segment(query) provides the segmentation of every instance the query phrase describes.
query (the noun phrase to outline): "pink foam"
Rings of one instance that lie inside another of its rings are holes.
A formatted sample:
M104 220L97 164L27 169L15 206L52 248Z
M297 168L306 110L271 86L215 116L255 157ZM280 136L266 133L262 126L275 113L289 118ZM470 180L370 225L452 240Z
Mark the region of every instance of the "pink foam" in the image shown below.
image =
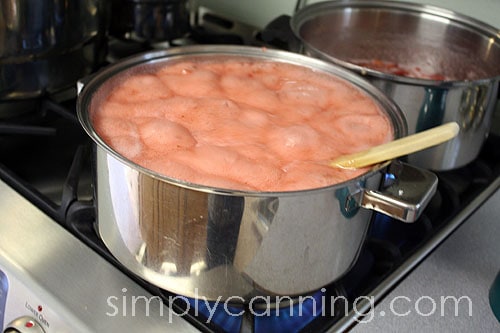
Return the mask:
M182 181L227 189L261 191L288 191L321 187L343 182L363 173L367 170L343 170L330 167L326 163L340 154L348 154L392 139L392 128L389 120L372 99L353 86L332 76L318 73L303 67L278 62L226 59L221 60L195 61L179 61L158 69L157 73L141 74L130 76L115 88L93 117L95 129L109 145L134 162L156 172Z

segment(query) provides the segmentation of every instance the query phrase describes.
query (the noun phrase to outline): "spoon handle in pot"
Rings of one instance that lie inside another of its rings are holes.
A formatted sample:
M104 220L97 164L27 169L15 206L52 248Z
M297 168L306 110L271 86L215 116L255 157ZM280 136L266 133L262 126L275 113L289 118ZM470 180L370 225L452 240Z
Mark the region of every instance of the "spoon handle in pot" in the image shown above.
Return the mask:
M455 137L459 131L459 125L455 122L451 122L402 138L368 149L364 151L349 155L342 156L328 163L333 167L354 169L368 166L416 152L424 149L429 148L447 141Z

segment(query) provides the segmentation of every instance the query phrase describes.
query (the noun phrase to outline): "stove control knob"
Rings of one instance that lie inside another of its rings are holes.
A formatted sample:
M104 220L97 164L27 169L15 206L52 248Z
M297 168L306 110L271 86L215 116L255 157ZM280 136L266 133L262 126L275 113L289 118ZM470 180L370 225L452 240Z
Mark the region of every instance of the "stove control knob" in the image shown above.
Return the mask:
M36 320L31 317L27 316L23 316L16 319L7 325L3 333L23 333L27 332L32 333L44 333L44 331L40 324Z

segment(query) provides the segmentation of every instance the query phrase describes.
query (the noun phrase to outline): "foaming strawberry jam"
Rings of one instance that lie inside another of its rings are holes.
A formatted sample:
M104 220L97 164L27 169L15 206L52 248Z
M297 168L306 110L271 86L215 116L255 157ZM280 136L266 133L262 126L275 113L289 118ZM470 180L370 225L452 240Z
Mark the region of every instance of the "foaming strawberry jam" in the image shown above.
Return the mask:
M291 64L263 60L230 58L216 60L176 61L148 72L128 75L117 84L92 118L95 129L107 144L128 159L155 172L183 181L226 189L257 191L287 191L322 187L345 181L364 173L366 169L344 170L328 167L328 161L340 155L352 153L392 140L393 133L390 121L373 99L353 85L336 77Z

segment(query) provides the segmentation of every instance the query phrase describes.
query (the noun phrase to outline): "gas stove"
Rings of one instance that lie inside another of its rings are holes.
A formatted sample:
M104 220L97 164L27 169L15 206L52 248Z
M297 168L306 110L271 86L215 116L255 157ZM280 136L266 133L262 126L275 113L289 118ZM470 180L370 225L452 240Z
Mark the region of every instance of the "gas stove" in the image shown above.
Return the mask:
M378 214L374 216L364 245L356 263L343 278L311 294L276 305L271 302L262 307L249 304L245 306L189 298L162 290L133 275L109 253L96 232L92 164L92 144L76 119L74 95L68 93L62 97L49 96L31 101L26 112L11 112L0 121L0 325L6 332L21 331L51 332L56 331L96 332L101 331L134 332L138 331L157 332L298 332L339 331L357 323L374 303L378 303L396 285L497 190L500 172L500 135L491 133L479 157L467 166L456 170L437 173L439 180L438 190L418 222L406 224ZM248 38L249 26L240 26L237 33L232 25L230 33L206 33L199 31L190 38L176 41L177 44L220 42L248 44L262 43L258 34ZM111 40L109 62L144 50L144 46ZM208 25L225 23L210 13L205 16ZM166 46L149 44L146 49Z

